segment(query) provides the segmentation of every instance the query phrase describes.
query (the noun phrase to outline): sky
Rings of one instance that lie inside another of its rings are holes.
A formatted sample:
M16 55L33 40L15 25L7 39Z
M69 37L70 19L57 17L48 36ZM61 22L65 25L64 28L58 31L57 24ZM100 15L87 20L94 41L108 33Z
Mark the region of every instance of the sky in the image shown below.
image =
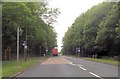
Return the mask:
M57 37L58 51L62 50L61 49L62 43L62 39L64 36L64 35L68 28L69 27L72 25L77 17L81 15L80 14L84 13L85 12L93 6L103 2L103 0L49 0L49 6L55 8L59 8L61 13L58 17L57 19L57 23L54 23L53 25L55 29L55 30L57 33Z

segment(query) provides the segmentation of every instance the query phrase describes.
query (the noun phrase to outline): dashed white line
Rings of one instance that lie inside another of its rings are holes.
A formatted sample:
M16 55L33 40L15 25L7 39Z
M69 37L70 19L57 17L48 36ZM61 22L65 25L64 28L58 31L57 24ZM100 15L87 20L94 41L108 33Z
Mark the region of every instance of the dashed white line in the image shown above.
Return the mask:
M72 65L76 65L71 62L68 64Z
M74 64L70 64L74 66L76 65Z
M78 67L85 71L86 69L82 67Z
M72 62L68 63L71 64L72 64Z
M84 66L79 64L74 64L71 62L68 64L75 66Z
M68 64L75 66L75 64L71 63Z
M101 79L104 79L102 78L101 77L97 75L92 72L89 72L90 74Z
M83 65L78 64L74 65L79 67L80 66L85 66Z
M77 64L73 64L73 62L71 62L68 64L75 66L80 66L78 67L85 71L88 70L83 67L80 67L84 65ZM90 74L100 79L104 79L98 75L94 74L93 72L89 72Z

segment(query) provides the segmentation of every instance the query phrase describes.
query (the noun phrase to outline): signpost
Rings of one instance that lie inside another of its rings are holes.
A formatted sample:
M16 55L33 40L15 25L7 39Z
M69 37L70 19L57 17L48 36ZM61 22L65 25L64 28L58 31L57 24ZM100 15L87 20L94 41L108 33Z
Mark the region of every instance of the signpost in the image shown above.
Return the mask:
M24 41L22 45L24 46L24 57L26 63L26 58L27 50L26 52L27 48L26 41Z

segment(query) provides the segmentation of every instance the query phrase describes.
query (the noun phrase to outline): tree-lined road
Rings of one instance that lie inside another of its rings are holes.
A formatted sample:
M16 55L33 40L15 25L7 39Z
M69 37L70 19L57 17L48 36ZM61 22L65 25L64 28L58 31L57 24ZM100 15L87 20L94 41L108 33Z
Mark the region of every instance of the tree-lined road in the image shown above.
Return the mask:
M14 74L15 74L21 70L21 71L35 63L37 59L34 60L34 56L35 58L41 57L41 61L42 59L42 55L45 59L45 56L50 56L52 51L52 56L56 55L56 54L55 50L53 53L53 48L59 47L58 48L60 54L77 56L86 57L102 58L113 59L112 63L116 64L120 57L119 58L120 52L119 54L120 48L120 18L118 18L118 15L120 15L120 10L118 6L120 2L116 3L117 2L102 2L98 4L89 6L90 5L84 5L89 7L86 10L81 13L78 12L77 18L76 15L77 11L76 13L74 10L79 11L83 8L81 4L75 8L74 8L78 3L82 4L84 3L79 0L70 2L55 2L51 5L50 6L51 1L47 0L42 0L38 2L33 3L28 1L24 2L20 2L17 0L19 2L3 2L2 4L2 8L0 9L2 12L2 24L1 21L2 27L2 34L1 32L2 40L2 54L2 62L3 60L2 68L3 72L2 76L5 77L10 77ZM97 78L102 79L105 77L117 77L118 75L118 67L116 66L85 60L81 58L76 58L64 56L60 56L62 57L52 57L50 58L46 61L41 64L40 62L32 68L17 76L20 77L93 77ZM70 15L71 19L69 23L70 18L67 16L61 18L67 18L65 19L59 19L61 16L57 19L57 18L60 13L65 14ZM57 3L64 3L64 5L60 5L61 9L57 6L51 6L53 5L57 5ZM64 23L68 23L67 25L70 25L67 30L63 33L61 33L65 30L66 24ZM31 61L27 62L26 62L26 58L30 57ZM17 56L17 68L15 62ZM56 29L55 27L62 28L58 30L56 30ZM73 5L75 1L75 5L71 6L71 2ZM58 36L63 36L61 41L60 37ZM70 23L70 22L74 19L73 23ZM24 58L25 62L21 62ZM73 19L73 14L75 16ZM57 34L57 31L61 31L59 32ZM57 20L58 24L56 25ZM58 42L62 41L62 43ZM85 3L89 1L85 0L87 1ZM75 14L72 13L75 12ZM67 10L70 9L69 11ZM113 61L116 60L115 62Z
M20 77L95 77L99 79L105 79L102 77L118 77L118 67L116 66L104 64L90 61L81 59L80 58L66 57L54 57L50 58L46 61L41 64L39 64L33 68L29 69L29 70L17 76Z

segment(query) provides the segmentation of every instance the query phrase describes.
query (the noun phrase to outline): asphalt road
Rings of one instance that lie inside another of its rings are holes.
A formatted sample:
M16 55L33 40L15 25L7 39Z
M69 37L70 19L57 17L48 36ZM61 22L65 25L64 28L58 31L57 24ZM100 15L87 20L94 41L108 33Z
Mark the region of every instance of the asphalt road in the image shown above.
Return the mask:
M104 79L104 77L118 77L118 67L116 66L106 64L95 62L90 61L81 59L80 58L66 57L54 57L50 58L46 61L41 64L39 64L33 68L32 68L17 76L18 77L94 77L98 79Z

